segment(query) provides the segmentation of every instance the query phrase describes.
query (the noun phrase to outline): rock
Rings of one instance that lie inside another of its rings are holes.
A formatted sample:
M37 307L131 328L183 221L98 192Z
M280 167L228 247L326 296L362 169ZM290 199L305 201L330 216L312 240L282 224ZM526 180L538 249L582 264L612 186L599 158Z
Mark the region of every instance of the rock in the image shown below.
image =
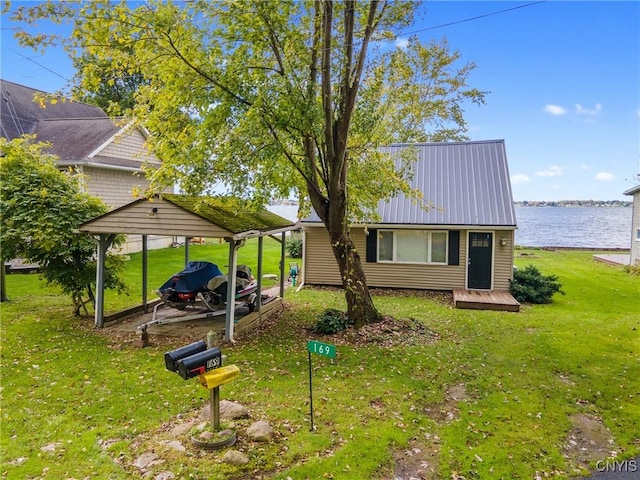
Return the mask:
M170 441L165 445L171 449L182 452L186 450L185 448L180 441L176 440L172 440L174 441Z
M265 421L259 421L254 423L247 429L246 433L249 438L255 441L260 442L269 442L272 440L274 433L272 427Z
M246 465L249 461L248 457L239 451L235 450L228 450L222 458L222 462L227 463L233 465Z
M164 471L157 474L154 478L154 480L171 480L175 478L175 474L172 472L168 471Z
M140 469L144 469L149 466L158 459L158 455L154 453L150 452L146 452L141 455L133 462L133 466L134 466Z
M213 432L209 431L205 431L200 434L199 437L202 441L207 441L211 440L214 436Z
M175 426L172 430L171 434L174 436L178 437L186 434L193 426L193 422L185 422L187 423L180 424Z
M241 418L249 418L249 413L246 407L236 402L226 401L228 400L221 400L220 403L220 418L225 420L229 420Z

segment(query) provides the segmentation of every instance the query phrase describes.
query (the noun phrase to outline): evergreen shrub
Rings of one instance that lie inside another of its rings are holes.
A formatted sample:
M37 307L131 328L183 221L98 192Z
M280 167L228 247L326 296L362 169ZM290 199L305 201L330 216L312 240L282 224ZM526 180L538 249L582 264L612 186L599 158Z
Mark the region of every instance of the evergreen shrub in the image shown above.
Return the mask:
M540 304L551 303L552 297L555 293L566 294L562 289L562 285L558 281L558 277L555 275L544 276L537 268L532 265L528 265L523 269L514 271L514 278L510 285L510 292L518 302L525 303Z

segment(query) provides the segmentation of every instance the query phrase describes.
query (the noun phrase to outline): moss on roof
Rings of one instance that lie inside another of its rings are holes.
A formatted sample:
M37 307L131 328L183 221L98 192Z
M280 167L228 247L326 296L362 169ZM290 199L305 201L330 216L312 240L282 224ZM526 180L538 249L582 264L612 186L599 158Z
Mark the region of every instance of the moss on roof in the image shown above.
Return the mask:
M175 194L161 194L162 198L223 228L234 234L255 230L266 231L293 226L292 222L264 209L257 210L250 207L248 203L240 199L231 197L197 197Z

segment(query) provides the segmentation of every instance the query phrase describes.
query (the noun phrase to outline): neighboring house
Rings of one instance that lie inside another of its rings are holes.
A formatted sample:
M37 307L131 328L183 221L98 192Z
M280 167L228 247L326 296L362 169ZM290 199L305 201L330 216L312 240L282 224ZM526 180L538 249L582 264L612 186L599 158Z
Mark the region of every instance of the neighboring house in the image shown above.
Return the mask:
M62 169L71 168L82 176L82 189L91 195L99 197L111 208L116 208L134 201L133 191L137 188L144 189L149 183L145 178L143 168L150 169L160 166L161 161L145 149L146 134L143 129L133 128L121 119L111 120L100 108L58 97L55 102L45 101L43 105L34 99L34 95L46 95L46 93L8 81L0 80L1 102L0 112L2 136L10 140L28 134L35 135L37 141L49 142L51 146L48 151L59 157L58 166ZM173 237L156 237L149 242L150 248L158 248L171 245ZM129 237L126 252L139 251L140 242L137 237Z
M624 194L633 196L632 217L632 231L631 236L630 259L630 264L633 265L640 262L640 185L636 185L636 186L624 192Z
M432 205L427 212L402 195L380 203L378 209L381 222L352 226L351 235L361 255L368 286L376 287L445 290L473 290L503 292L508 291L513 274L514 234L517 227L504 140L464 142L409 144L392 145L382 150L396 156L408 148L415 150L417 157L410 186L423 192L425 200ZM339 271L330 246L328 234L314 211L302 224L304 233L303 280L306 284L341 285Z

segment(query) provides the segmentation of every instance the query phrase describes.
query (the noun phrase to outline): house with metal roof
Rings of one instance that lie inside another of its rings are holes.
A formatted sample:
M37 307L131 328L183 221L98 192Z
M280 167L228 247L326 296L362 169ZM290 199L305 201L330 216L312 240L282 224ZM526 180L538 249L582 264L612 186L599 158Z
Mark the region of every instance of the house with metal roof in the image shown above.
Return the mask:
M59 158L57 165L62 169L71 168L80 175L86 192L101 199L113 209L129 203L134 199L132 192L137 188L144 189L149 183L145 178L144 171L160 166L161 160L145 147L146 133L143 129L133 127L123 119L111 119L100 108L63 98L43 100L47 93L6 80L0 80L0 90L2 106L0 110L0 131L2 136L10 140L25 135L35 135L37 141L50 143L49 152ZM151 248L169 246L172 242L172 238L164 236L152 239ZM125 251L138 251L139 237L128 238L131 243Z
M429 207L423 208L402 194L378 204L379 222L351 226L351 235L364 260L363 268L370 287L457 291L460 295L478 292L504 293L507 298L513 271L515 229L517 225L504 140L439 143L395 144L381 150L398 158L409 151L416 158L409 184L422 192ZM314 211L302 224L304 233L302 274L304 283L322 285L342 285L340 274L332 252L327 231ZM515 302L510 309L517 310L520 306L511 298Z

